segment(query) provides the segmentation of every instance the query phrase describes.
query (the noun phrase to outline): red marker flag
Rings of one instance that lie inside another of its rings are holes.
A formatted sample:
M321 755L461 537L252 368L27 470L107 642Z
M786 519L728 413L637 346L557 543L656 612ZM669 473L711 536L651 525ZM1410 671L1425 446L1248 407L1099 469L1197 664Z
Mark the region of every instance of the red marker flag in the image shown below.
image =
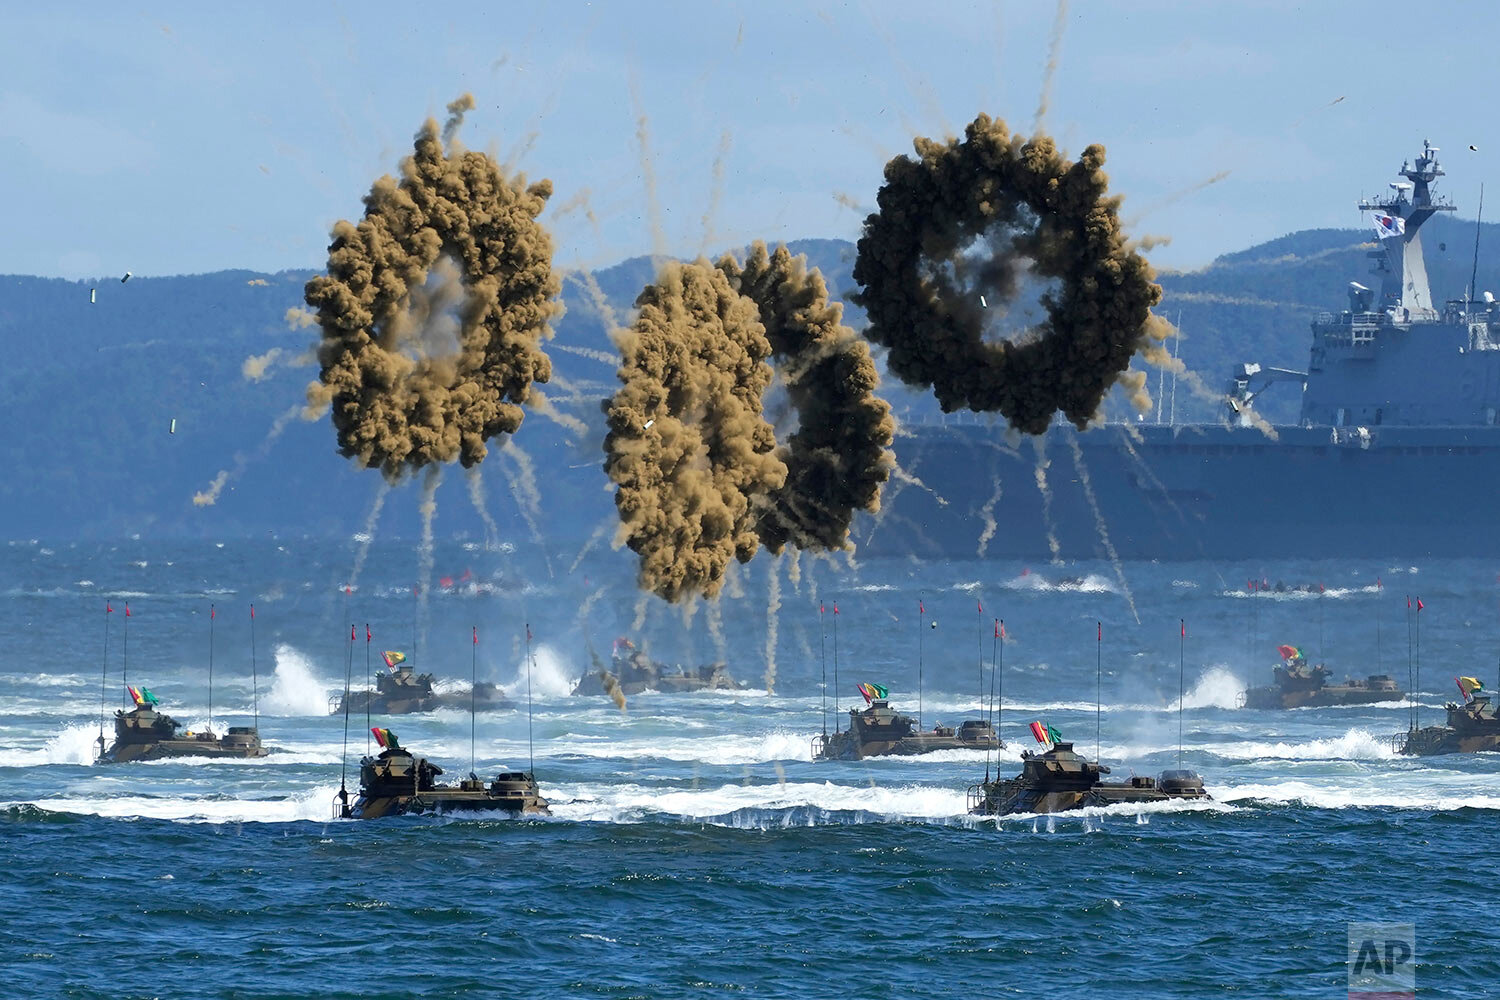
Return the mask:
M528 642L532 641L533 636L528 623L526 626L526 637Z
M367 622L367 644L372 640L372 636L370 627Z
M978 613L983 614L982 601L977 599L976 602L978 610Z
M1424 606L1422 599L1418 598L1416 605L1418 611L1423 610Z
M840 613L836 602L834 604L833 612L836 616Z
M826 609L823 603L820 601L820 615L824 614L826 613Z
M113 613L113 609L108 600L106 604L106 609L107 613Z
M999 626L1000 637L1003 639L1007 638L1007 634L1003 620L1001 620Z
M997 618L994 623L994 638L1000 638L1000 623Z
M1102 622L1096 622L1097 634L1097 640L1102 642Z
M351 642L355 641L356 637L356 627L351 623L351 636L350 640Z
M1409 611L1412 606L1410 597L1408 594L1406 601L1406 605Z
M129 607L128 602L126 602L125 607L125 616L130 618L131 614Z
M255 606L252 604L250 607L250 616L252 620L255 616Z
M1185 620L1180 620L1181 632L1181 637L1185 639L1186 635Z
M473 644L477 646L477 625L473 629Z
M1377 575L1377 591L1381 590L1383 586L1381 578Z
M211 611L210 615L212 621L216 616L216 613L214 605L211 605Z

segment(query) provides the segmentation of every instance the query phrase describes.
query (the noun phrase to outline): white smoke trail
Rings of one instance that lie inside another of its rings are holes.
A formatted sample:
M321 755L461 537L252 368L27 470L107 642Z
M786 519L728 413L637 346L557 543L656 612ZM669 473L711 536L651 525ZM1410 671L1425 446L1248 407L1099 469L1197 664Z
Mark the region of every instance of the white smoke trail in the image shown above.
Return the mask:
M980 514L984 522L984 527L979 538L977 553L977 558L983 558L988 545L993 538L997 531L998 527L994 512L995 508L1002 496L1002 487L998 471L992 475L993 493L980 510Z
M193 495L192 502L197 507L211 506L215 504L226 485L239 479L251 463L265 457L287 427L303 410L302 404L297 404L281 414L274 420L266 436L251 455L236 454L232 468L220 471L206 489Z
M1079 480L1090 508L1094 515L1098 532L1114 569L1123 595L1137 624L1140 620L1132 594L1125 576L1122 563L1110 539L1107 527L1092 487L1091 481L1076 434L1071 434L1068 438Z
M517 474L511 478L511 490L533 539L542 550L549 578L555 577L549 552L539 526L539 519L541 511L541 500L534 465L529 455L514 443L514 438L506 438L500 453L513 461Z
M582 420L563 412L540 390L533 389L528 399L528 406L535 412L551 420L581 438L588 433L588 427Z
M792 584L794 593L800 595L801 591L801 570L800 563L801 549L791 548L788 554L788 580Z
M375 529L385 501L390 491L390 485L382 478L379 482L371 508L365 520L362 532L356 538L357 544L354 563L347 584L351 589L357 584L373 541Z
M768 694L773 694L777 672L776 657L779 628L779 613L781 605L780 586L780 568L783 557L779 555L769 564L768 597L766 634L766 660L765 687Z
M635 635L639 634L644 626L649 608L649 594L641 593L637 598L630 632Z
M486 493L480 466L476 465L465 470L469 495L474 508L481 518L486 532L484 545L487 552L500 541L500 534L497 523L487 510Z
M577 570L587 553L599 544L610 531L612 523L618 523L618 518L609 518L598 525L580 549L568 570L570 574Z
M1060 548L1051 512L1052 495L1047 482L1047 470L1050 464L1045 455L1045 440L1043 436L1033 436L1031 440L1036 453L1035 482L1042 498L1042 508L1046 537L1051 554L1051 561L1055 564L1060 564Z
M548 345L550 350L556 350L568 353L614 367L618 367L620 358L601 350L565 344L554 341Z
M714 647L716 660L720 662L727 662L728 656L727 641L723 630L722 613L720 603L717 599L708 603L706 618L709 635Z
M427 649L428 602L435 559L434 548L434 522L437 512L435 496L442 477L441 466L429 465L424 475L419 510L421 518L421 537L419 549L419 571L420 587L417 610L422 648Z

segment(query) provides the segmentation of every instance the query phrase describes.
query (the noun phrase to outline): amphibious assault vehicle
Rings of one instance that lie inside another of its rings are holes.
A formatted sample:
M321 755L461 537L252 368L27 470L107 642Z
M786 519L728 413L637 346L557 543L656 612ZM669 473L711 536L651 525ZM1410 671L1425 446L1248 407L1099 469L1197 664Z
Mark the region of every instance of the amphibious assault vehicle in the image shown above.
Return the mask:
M670 666L650 659L627 638L619 638L614 641L610 667L585 674L577 683L572 691L573 695L604 695L616 690L629 697L648 691L660 693L688 693L707 690L743 690L747 686L730 676L726 663L717 662L696 667Z
M1055 813L1092 806L1183 800L1210 799L1197 772L1184 769L1163 770L1157 778L1136 776L1117 782L1104 781L1103 776L1110 773L1110 769L1076 754L1072 742L1059 742L1041 753L1023 752L1022 772L1013 778L1000 778L969 787L969 812L974 815L995 816L1023 813Z
M813 753L815 759L857 760L873 756L896 755L918 755L940 750L996 750L1003 746L988 720L967 720L956 728L937 725L930 731L919 731L917 721L910 716L900 714L891 708L886 698L873 698L865 709L850 709L848 729L831 734L823 733L814 738Z
M157 712L154 703L147 702L128 712L117 710L115 714L115 741L104 750L102 733L99 739L101 752L98 762L113 763L156 760L177 757L250 758L266 756L269 752L261 743L257 727L231 726L222 737L207 730L199 732L180 732L182 725L170 716Z
M389 730L379 730L377 736L387 745L377 757L365 757L361 762L361 787L353 806L336 798L336 813L346 818L371 819L396 815L432 813L475 812L545 815L550 813L549 805L541 795L533 774L525 772L501 772L489 783L472 773L455 785L437 783L436 778L444 773L442 768L400 746Z

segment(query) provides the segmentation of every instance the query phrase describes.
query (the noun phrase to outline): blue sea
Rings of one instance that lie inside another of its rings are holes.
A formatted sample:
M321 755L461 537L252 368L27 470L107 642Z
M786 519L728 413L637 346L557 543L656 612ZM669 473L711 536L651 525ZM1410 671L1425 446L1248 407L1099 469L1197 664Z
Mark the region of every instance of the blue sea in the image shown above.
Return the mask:
M22 997L898 997L972 994L1065 997L1343 996L1350 922L1414 924L1421 996L1489 997L1500 968L1489 952L1500 780L1497 756L1399 759L1389 743L1413 718L1436 724L1460 674L1495 682L1500 588L1488 563L1023 563L761 558L736 570L719 604L684 610L639 597L628 552L439 539L430 554L411 541L357 538L87 545L28 540L0 547L7 654L0 666L0 862L4 869L0 994ZM411 817L365 822L332 819L333 796L369 747L365 722L329 715L329 698L372 674L389 648L459 692L475 677L503 684L519 705L474 719L461 711L371 720L457 775L532 765L554 815L529 820ZM1122 776L1184 764L1202 773L1214 801L1095 809L1053 817L969 818L968 790L989 774L1016 772L1031 720L1046 721ZM888 685L894 705L932 723L958 724L1001 689L1003 752L814 763L813 737L841 725L862 680ZM274 754L258 761L94 765L102 714L122 705L124 681L149 687L189 729L207 724L211 625L215 724L258 724ZM1364 707L1262 712L1236 708L1243 689L1268 682L1281 643L1298 645L1338 675L1421 673L1416 698ZM623 635L668 664L726 660L746 691L630 697L623 711L604 698L570 696L572 684ZM1409 625L1406 597L1423 599L1418 628ZM1289 589L1251 594L1251 578Z

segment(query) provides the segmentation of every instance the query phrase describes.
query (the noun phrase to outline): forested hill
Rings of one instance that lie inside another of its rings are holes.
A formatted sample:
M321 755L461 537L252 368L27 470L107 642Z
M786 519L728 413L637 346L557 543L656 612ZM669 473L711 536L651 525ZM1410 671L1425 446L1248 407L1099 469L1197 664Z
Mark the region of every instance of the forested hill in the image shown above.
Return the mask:
M7 363L0 371L0 394L14 430L0 442L7 474L0 483L4 538L99 538L128 534L229 537L270 532L282 536L347 534L364 521L379 475L354 469L336 453L329 422L306 423L294 414L315 369L290 363L305 355L314 333L288 324L287 309L300 305L309 270L269 274L229 271L201 275L78 282L27 276L0 276L0 333ZM1215 391L1238 360L1300 368L1307 362L1308 322L1317 312L1342 308L1348 281L1367 278L1365 231L1314 229L1219 258L1201 271L1163 274L1163 314L1183 329L1182 358ZM550 349L557 376L547 393L592 429L582 438L535 414L528 417L515 442L536 464L549 529L571 537L589 533L611 509L600 465L599 402L614 385L607 325L576 275L563 288L567 310ZM1437 217L1422 230L1435 297L1460 297L1468 283L1474 245L1474 223ZM653 270L648 258L636 258L594 275L616 315L623 317ZM823 271L836 295L850 290L854 248L843 241L811 240L792 245ZM887 380L883 390L904 421L943 420L931 398ZM492 506L510 505L518 465L493 449L484 474ZM1483 226L1478 286L1500 290L1500 226ZM466 501L443 506L444 533L478 533L478 521ZM1296 418L1295 391L1281 386L1263 404L1277 420ZM413 504L393 504L384 529L408 535L417 529ZM1177 419L1218 419L1211 408L1180 392ZM231 474L215 505L199 507L191 501L224 470ZM279 349L258 380L245 362ZM464 486L456 469L444 491L461 497ZM863 321L857 308L848 309L853 326Z

